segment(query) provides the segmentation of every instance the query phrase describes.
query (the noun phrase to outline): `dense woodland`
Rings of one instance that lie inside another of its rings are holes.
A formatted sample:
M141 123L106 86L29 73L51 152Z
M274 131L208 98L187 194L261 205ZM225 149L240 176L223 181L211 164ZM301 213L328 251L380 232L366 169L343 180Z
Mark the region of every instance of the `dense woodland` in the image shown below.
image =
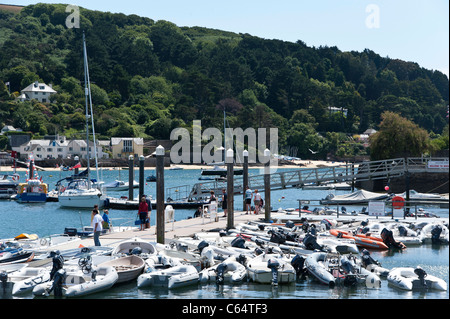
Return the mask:
M291 155L314 159L309 149L318 151L314 158L325 158L329 154L344 156L365 155L368 151L358 141L358 136L370 127L379 130L383 115L393 114L413 124L425 134L426 144L418 152L448 149L448 120L449 82L447 76L438 71L424 69L416 63L382 57L369 49L359 52L342 52L336 47L310 47L300 40L294 43L198 27L179 27L169 21L156 21L135 15L116 14L81 9L81 29L68 29L65 24L68 14L65 5L38 4L26 7L18 14L0 10L0 125L10 125L33 133L34 137L57 133L72 137L80 137L85 125L83 79L82 32L86 34L95 118L95 130L103 138L117 136L168 139L173 128L182 127L192 129L192 120L201 119L203 127L223 127L223 107L230 127L278 127L280 148ZM36 80L51 84L58 93L52 97L51 103L16 102L13 97L24 88ZM346 116L343 112L331 113L329 107L347 109ZM10 82L10 94L4 82Z

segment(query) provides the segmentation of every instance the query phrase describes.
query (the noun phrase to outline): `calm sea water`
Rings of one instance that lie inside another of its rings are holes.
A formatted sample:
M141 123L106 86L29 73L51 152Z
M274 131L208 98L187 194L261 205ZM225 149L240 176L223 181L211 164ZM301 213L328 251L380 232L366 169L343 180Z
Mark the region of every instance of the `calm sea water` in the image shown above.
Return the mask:
M332 289L312 281L307 280L288 285L281 285L275 288L270 285L247 283L236 285L217 286L213 284L202 285L170 291L166 289L138 289L134 283L119 285L106 292L89 296L88 299L235 299L372 299L449 299L449 292L428 291L424 292L409 292L401 291L389 286L386 280L382 280L382 287L378 289L336 287ZM79 228L90 224L90 210L60 208L58 203L50 202L43 204L20 204L14 201L0 200L0 238L12 238L22 233L37 234L41 237L63 233L66 226ZM385 268L402 267L414 267L419 265L428 273L444 279L449 284L449 246L422 245L417 247L410 247L402 252L372 252L372 257L380 261ZM308 200L321 199L331 192L339 195L350 191L306 190L290 188L285 190L273 191L271 195L271 204L274 209L283 208L298 208L298 199ZM194 186L200 176L200 170L184 170L165 170L165 188L187 185ZM109 215L114 225L134 225L136 211L111 209ZM70 172L39 172L52 190L58 180L70 175ZM107 183L119 178L119 170L100 170L99 177ZM178 220L185 219L193 215L193 210L177 209L174 216ZM144 192L156 198L155 183L148 182L145 187ZM449 210L427 207L426 210L448 218ZM128 191L122 192L110 192L109 195L115 197L128 196ZM120 179L128 181L128 170L120 170ZM240 210L241 196L236 196L235 209ZM154 170L145 170L145 176L155 175ZM350 211L354 210L358 211L363 207L346 207ZM156 220L154 210L151 219L153 226ZM250 174L259 174L259 170L250 170ZM135 170L135 179L138 180L138 170ZM134 195L138 196L138 189L134 189ZM26 173L21 172L21 181ZM33 296L21 297L27 299Z

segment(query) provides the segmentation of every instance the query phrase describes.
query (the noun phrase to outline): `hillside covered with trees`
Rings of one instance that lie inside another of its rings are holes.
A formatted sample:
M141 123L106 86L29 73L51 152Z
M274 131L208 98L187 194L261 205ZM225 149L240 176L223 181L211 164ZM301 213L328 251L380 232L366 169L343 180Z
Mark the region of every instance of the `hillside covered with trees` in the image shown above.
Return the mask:
M309 47L300 40L295 43L197 27L179 27L169 21L156 21L135 15L116 14L81 9L81 29L68 29L65 24L67 16L66 5L38 4L26 7L17 14L0 10L0 125L12 125L39 136L58 133L70 137L79 135L85 126L83 84L82 32L86 33L96 130L103 138L132 136L168 140L172 129L182 126L192 130L192 120L201 119L203 127L223 127L223 106L226 110L229 127L277 127L279 131L279 144L281 149L295 149L294 156L312 158L309 149L317 151L316 158L325 158L328 153L349 156L366 154L366 150L354 140L368 128L379 129L383 113L395 113L424 130L430 140L447 136L445 143L428 143L432 150L448 147L448 130L447 107L449 99L449 80L442 72L422 68L418 64L380 56L369 49L359 52L342 52L336 47ZM14 95L36 80L50 84L59 93L52 96L51 103L17 102ZM10 82L11 96L4 82ZM342 111L332 112L331 107Z

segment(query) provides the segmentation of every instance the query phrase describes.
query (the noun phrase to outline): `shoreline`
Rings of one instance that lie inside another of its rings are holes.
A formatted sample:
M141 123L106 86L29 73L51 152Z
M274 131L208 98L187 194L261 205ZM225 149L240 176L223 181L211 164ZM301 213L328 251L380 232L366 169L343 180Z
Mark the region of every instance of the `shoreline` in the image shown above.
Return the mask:
M280 165L276 167L280 168L299 169L324 167L328 167L344 165L346 164L343 162L335 162L315 160L299 160L294 162L294 164L288 165ZM204 169L210 169L214 166L207 165L193 164L173 164L169 167L165 167L165 170L170 170L171 168L178 167L182 169L191 170L195 169L199 170ZM13 172L13 168L10 166L0 166L0 174L5 173L9 173ZM122 170L128 170L128 167L124 166L118 167L110 167L98 168L105 170L118 170L119 168ZM43 171L60 171L60 168L43 167ZM17 167L15 171L22 172L27 171L27 168L21 167ZM249 169L261 169L263 166L250 166ZM157 167L145 167L144 170L155 170ZM139 169L137 166L134 170ZM95 167L91 169L95 171ZM238 167L241 165L235 165ZM82 171L85 168L81 168Z

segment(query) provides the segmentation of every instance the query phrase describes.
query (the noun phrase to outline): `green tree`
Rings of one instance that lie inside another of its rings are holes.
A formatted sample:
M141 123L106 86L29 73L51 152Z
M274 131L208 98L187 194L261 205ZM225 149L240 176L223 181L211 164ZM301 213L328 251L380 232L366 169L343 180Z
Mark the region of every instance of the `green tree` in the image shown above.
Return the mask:
M379 131L370 137L370 152L372 160L378 160L401 157L415 156L419 156L429 150L429 135L426 131L413 122L408 120L393 112L384 112L382 115L382 121L379 127Z

